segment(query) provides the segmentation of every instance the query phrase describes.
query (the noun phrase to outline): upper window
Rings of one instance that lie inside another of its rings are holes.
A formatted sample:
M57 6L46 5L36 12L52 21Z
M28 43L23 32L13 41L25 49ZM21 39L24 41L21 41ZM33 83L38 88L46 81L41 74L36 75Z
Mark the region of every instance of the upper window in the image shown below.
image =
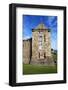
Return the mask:
M39 44L39 49L42 49L42 37L43 33L41 32L39 32L38 42Z
M46 36L44 34L44 42L46 42Z

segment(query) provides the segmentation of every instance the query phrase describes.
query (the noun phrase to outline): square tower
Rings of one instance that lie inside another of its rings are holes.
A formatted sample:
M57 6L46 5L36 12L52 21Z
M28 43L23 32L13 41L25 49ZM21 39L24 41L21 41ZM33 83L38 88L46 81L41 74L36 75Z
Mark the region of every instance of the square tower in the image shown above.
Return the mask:
M34 29L32 29L32 63L41 63L39 64L44 63L45 63L49 61L50 61L51 57L51 43L50 30L46 27L45 26L42 22L41 24L40 24Z

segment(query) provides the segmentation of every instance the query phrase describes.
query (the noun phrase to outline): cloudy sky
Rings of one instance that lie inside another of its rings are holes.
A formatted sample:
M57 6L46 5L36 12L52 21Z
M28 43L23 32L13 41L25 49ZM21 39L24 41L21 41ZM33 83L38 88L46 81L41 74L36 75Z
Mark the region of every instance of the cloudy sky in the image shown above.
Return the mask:
M27 39L32 37L32 29L36 28L41 22L48 28L50 29L51 35L51 48L55 49L56 51L57 49L57 16L44 16L30 15L23 15L22 18L23 22L22 26L23 34L22 32L23 38L23 39Z

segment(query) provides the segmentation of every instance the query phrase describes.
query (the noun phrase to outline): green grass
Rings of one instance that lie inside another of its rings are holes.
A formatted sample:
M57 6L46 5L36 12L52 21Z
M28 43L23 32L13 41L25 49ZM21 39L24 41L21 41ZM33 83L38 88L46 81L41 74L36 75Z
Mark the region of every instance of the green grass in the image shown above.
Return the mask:
M57 66L50 66L38 65L25 64L23 66L23 73L24 75L33 74L46 74L53 73L57 73Z

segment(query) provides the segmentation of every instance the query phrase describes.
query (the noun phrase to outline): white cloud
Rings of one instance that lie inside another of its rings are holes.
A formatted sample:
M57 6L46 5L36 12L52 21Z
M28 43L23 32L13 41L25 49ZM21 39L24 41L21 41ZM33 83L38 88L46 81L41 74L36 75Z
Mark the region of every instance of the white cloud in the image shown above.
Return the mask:
M22 39L25 40L32 38L29 36L27 36Z

